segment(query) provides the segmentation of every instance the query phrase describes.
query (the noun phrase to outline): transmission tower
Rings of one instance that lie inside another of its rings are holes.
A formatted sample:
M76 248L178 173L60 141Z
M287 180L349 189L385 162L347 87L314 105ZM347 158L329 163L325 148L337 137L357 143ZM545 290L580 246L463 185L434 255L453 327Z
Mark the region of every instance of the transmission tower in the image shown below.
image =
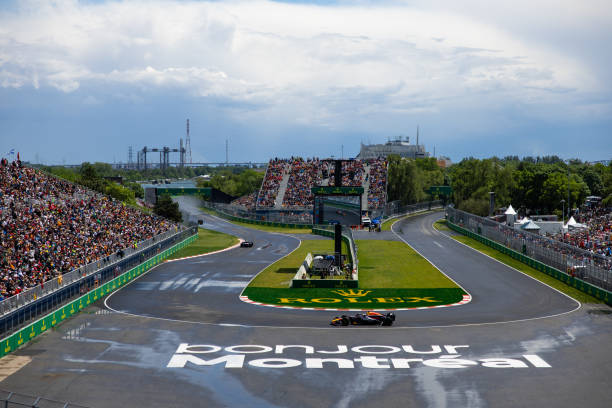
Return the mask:
M128 168L131 169L133 168L133 149L131 145L128 148Z
M187 119L186 126L186 140L185 144L186 156L186 162L190 163L191 165L192 161L192 158L190 142L189 123L189 119Z

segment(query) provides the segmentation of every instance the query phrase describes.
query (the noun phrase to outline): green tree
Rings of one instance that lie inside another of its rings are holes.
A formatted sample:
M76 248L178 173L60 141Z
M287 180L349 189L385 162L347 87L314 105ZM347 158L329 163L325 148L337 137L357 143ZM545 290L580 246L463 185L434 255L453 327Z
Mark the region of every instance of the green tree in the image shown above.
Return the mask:
M134 192L130 189L115 183L109 183L106 188L105 193L116 199L126 203L133 204L135 203L135 196Z
M160 216L167 218L176 222L182 222L182 215L179 209L179 204L172 201L169 196L164 195L157 198L157 202L154 207L154 213Z
M106 183L105 181L98 173L95 166L87 162L83 162L81 166L79 171L80 179L80 183L85 186L93 190L103 193L105 193Z
M397 155L388 155L389 164L387 189L390 201L400 200L401 204L408 204L423 201L427 195L424 192L424 178L422 170L417 165L415 160L402 158Z

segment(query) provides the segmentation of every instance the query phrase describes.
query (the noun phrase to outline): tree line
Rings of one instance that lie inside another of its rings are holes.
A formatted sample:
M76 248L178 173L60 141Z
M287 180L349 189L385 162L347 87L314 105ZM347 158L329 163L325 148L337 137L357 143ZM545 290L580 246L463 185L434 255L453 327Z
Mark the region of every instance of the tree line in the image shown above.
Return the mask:
M601 196L605 206L612 206L612 162L607 166L601 163L591 164L577 160L565 161L556 156L534 157L519 158L515 156L500 158L495 157L486 159L467 158L445 169L439 168L433 158L415 160L389 156L388 191L389 201L400 200L404 205L438 197L428 197L427 190L433 185L450 185L453 191L452 200L457 208L479 215L487 215L489 206L489 192L495 192L496 203L498 207L512 205L523 213L540 214L556 214L560 216L563 208L578 208L584 203L587 196Z

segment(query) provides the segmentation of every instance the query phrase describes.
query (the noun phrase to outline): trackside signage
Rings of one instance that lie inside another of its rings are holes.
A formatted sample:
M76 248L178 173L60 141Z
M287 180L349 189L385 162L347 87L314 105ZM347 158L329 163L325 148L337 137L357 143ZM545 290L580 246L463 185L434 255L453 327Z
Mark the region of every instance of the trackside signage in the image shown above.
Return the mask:
M335 368L352 369L356 368L375 369L405 369L427 367L443 369L455 369L475 367L504 369L511 368L550 368L551 366L540 356L533 354L506 357L497 355L483 358L473 356L469 351L469 345L431 345L427 346L399 345L395 346L383 345L363 345L357 346L337 345L330 348L319 348L307 345L238 345L223 347L217 345L180 343L167 364L167 368L177 369L202 367L243 368L251 367L277 369L297 367L308 368ZM469 352L470 358L462 356Z

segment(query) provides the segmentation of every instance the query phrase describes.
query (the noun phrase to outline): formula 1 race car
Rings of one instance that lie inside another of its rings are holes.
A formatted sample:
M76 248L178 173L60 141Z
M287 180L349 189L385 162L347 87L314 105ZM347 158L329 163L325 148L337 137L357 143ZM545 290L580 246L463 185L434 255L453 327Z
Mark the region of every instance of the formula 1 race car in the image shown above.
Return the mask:
M330 323L330 325L335 326L364 325L391 326L395 320L395 314L391 312L384 314L370 311L365 313L358 313L353 316L348 316L344 315L335 317Z
M254 245L252 241L243 241L242 243L241 241L240 247L253 247L253 245Z

